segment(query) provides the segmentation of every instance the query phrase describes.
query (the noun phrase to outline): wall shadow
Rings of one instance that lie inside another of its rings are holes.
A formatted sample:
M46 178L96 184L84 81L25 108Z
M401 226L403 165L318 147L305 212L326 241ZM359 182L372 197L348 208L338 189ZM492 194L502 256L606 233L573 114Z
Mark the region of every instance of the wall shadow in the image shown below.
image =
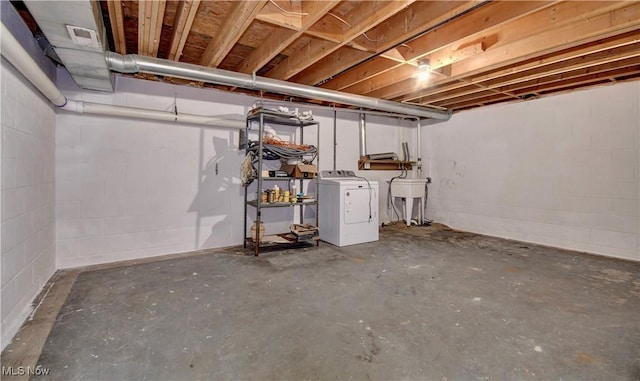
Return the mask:
M234 199L238 198L241 190L239 186L233 184L233 174L239 170L241 159L238 158L237 149L234 144L235 131L229 131L226 137L214 136L209 141L213 148L215 154L205 162L205 129L200 129L200 150L199 167L198 190L188 210L196 213L196 223L195 242L194 246L200 249L220 246L220 238L231 238L232 227L228 225L233 223L229 216L230 206L234 204ZM200 235L203 219L212 220L211 233L202 241Z

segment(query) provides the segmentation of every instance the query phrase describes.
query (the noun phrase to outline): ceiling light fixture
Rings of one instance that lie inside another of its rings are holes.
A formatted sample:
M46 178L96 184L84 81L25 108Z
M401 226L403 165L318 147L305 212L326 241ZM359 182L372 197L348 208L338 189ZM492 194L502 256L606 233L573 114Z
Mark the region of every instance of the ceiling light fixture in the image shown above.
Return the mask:
M431 68L430 62L429 59L418 60L417 65L419 70L417 74L417 77L420 82L424 82L428 80L430 76Z
M418 68L423 71L427 71L431 69L430 60L428 59L425 59L418 61Z

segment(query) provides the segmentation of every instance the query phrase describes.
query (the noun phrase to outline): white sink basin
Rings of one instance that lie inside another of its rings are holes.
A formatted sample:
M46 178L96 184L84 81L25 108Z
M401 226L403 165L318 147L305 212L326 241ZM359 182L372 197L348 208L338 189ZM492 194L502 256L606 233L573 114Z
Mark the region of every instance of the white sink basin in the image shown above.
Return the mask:
M426 179L394 179L391 183L391 196L395 198L403 198L404 210L404 216L407 226L411 226L414 199L419 200L418 219L418 224L422 224L423 218L423 214L422 210L424 202L425 188L427 181Z
M391 193L393 197L412 198L420 198L424 197L425 191L426 179L394 179L391 183Z

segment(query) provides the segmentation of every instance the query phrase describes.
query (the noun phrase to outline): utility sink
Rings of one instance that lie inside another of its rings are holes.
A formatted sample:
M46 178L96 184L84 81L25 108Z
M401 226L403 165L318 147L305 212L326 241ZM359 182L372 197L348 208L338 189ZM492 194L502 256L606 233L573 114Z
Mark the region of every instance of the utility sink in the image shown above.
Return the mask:
M393 197L412 198L420 198L424 197L425 191L426 179L396 179L391 182L391 193Z
M402 198L404 205L404 218L407 226L411 226L414 200L417 199L419 202L418 221L413 221L419 225L423 224L423 210L425 190L425 186L427 182L427 179L394 179L391 183L391 195L395 198Z

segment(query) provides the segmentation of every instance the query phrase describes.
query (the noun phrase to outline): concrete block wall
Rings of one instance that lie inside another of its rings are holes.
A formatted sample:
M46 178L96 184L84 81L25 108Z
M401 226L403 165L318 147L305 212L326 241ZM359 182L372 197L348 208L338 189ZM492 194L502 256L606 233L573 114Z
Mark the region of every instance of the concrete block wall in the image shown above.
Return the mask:
M487 107L455 114L450 121L425 127L423 135L423 155L428 161L428 171L435 181L430 187L428 217L458 229L627 259L640 260L640 153L640 82L632 82L588 89L526 102Z
M240 165L245 152L238 150L239 132L233 130L118 118L75 114L59 112L56 119L56 217L57 267L65 268L241 244L244 213L244 192L240 182ZM58 84L71 99L172 111L175 98L179 112L203 115L231 115L242 120L255 99L245 96L152 82L118 76L114 95L79 91L64 72L60 70ZM352 114L339 113L338 127L339 133L338 168L357 170L358 118ZM333 165L333 111L314 111L314 118L320 122L320 169L331 169ZM398 128L396 119L377 119L371 121L372 145L381 150L390 140L399 142L403 127ZM294 209L283 208L263 213L267 234L283 231L291 225ZM305 132L305 142L314 142L316 131ZM386 151L398 148L387 146Z
M54 208L55 114L50 104L15 71L4 59L0 67L1 99L1 113L0 122L2 134L0 191L1 195L1 256L0 296L1 302L1 347L5 347L17 331L32 309L31 302L55 271L55 223Z
M339 119L337 127L337 169L355 170L358 176L362 176L372 181L377 181L379 190L379 223L386 223L403 218L401 199L395 199L396 213L387 202L389 181L392 177L400 175L401 171L386 170L382 171L374 170L358 170L359 148L359 115L352 113L339 114ZM402 143L408 141L411 159L415 161L417 157L417 122L409 120L402 120L374 115L366 115L366 154L393 152L402 158ZM406 175L411 178L416 176L416 166ZM414 215L417 215L417 205L414 209ZM323 155L323 161L325 158L330 155Z
M76 114L60 112L57 116L56 155L56 212L57 268L65 268L182 252L217 246L225 246L241 241L242 211L239 170L243 155L238 149L238 131L140 120ZM110 94L79 91L65 72L60 71L58 84L71 99L172 111L175 96L179 112L207 115L234 114L240 119L252 101L246 97L231 95L232 102L214 103L215 92L148 82L118 76L117 93Z

